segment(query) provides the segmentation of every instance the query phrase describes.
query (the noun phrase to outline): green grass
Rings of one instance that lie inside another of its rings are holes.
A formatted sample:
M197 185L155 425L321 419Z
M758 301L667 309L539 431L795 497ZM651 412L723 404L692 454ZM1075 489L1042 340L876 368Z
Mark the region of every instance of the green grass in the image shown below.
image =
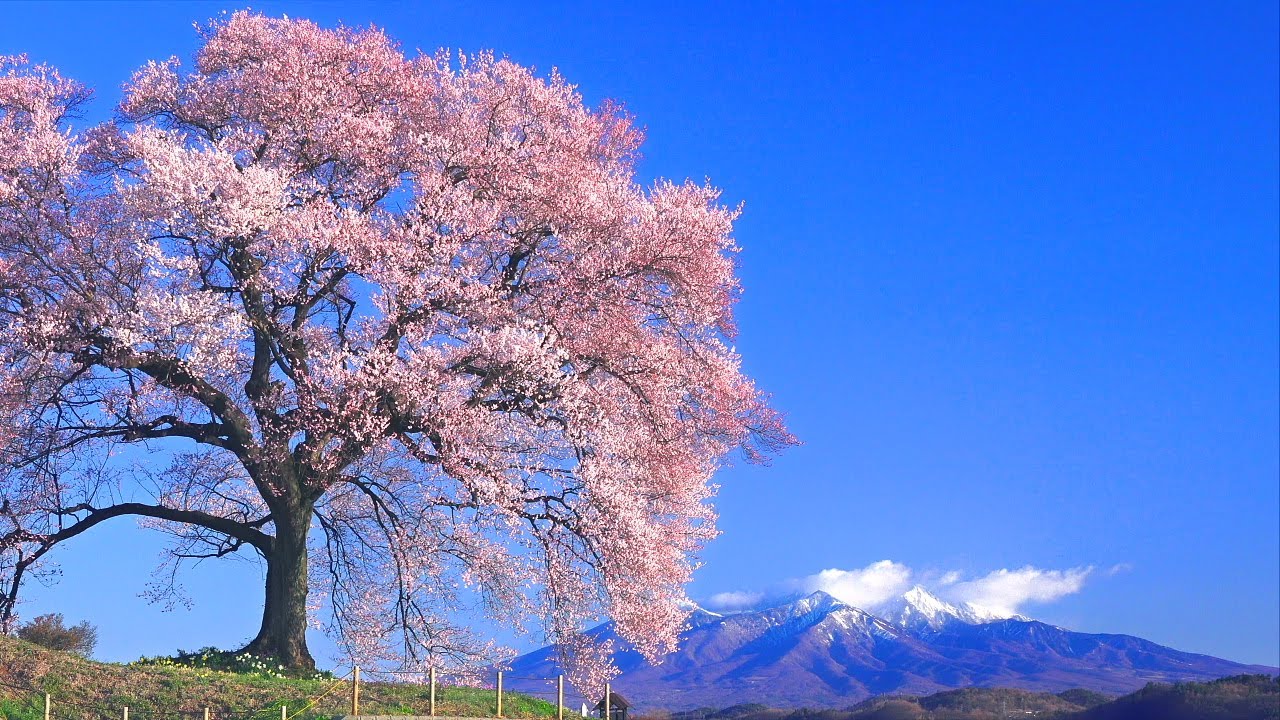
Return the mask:
M349 713L351 681L316 677L290 678L271 672L236 672L208 667L192 667L154 659L138 664L99 663L67 653L51 651L14 638L0 637L0 720L43 720L43 694L51 694L53 720L99 720L122 717L127 705L131 720L203 720L203 708L210 708L212 720L279 720L281 705L286 707L290 720L325 720ZM361 682L361 715L427 715L429 706L429 689L420 685ZM437 715L493 717L497 709L494 689L441 687L437 691ZM554 704L524 695L504 693L503 716L514 718L552 718L557 713Z
M0 700L0 717L7 718L11 720L43 720L43 704L41 700L33 696L24 700L8 699Z

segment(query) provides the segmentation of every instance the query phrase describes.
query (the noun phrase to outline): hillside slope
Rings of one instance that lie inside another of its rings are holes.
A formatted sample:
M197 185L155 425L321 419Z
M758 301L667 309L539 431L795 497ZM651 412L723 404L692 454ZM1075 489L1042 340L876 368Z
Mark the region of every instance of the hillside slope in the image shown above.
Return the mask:
M94 662L69 653L53 651L13 638L0 636L0 717L12 720L42 720L44 693L50 693L54 720L120 718L127 705L131 720L201 720L205 706L209 708L213 720L279 720L283 704L291 720L341 716L349 713L351 684L327 679L291 679L172 665L148 666ZM427 714L428 688L418 685L361 682L361 714ZM494 691L464 688L441 688L437 694L439 715L492 716L496 708ZM535 718L556 717L553 703L509 692L503 696L505 717Z

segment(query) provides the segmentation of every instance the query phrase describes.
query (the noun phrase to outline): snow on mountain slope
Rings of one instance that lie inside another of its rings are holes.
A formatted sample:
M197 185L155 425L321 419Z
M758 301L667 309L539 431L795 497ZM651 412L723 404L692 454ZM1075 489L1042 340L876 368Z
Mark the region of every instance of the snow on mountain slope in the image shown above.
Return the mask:
M969 624L981 624L1005 620L1015 620L1023 622L1029 622L1033 619L1019 614L1004 614L989 608L972 603L965 603L959 607L961 615L961 620Z
M893 693L922 694L968 686L1011 687L1058 692L1075 686L1116 693L1131 691L1151 681L1204 680L1227 675L1276 671L1170 649L1133 636L1078 633L1023 618L992 619L990 613L949 604L916 587L877 616L820 592L755 612L719 615L694 607L678 650L653 666L631 649L616 653L615 660L621 674L612 685L642 710L683 709L758 701L778 707L842 707L874 695ZM552 678L558 673L556 648L546 647L518 658L512 663L510 688L543 691L544 680L522 686L523 678ZM608 622L589 632L601 639L618 637Z
M918 584L898 598L879 608L877 614L895 626L912 633L938 631L950 623L980 624L1009 619L1025 621L1030 619L1019 615L1009 616L972 603L956 606L940 599Z
M878 614L891 624L909 631L916 631L925 629L936 630L951 622L958 620L967 622L962 611L958 608L937 598L922 587L917 585L879 610Z

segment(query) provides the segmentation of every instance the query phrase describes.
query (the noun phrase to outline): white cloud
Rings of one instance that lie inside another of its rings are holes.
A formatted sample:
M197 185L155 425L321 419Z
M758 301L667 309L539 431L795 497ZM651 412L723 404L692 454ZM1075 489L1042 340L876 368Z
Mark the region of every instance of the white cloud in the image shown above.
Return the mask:
M1109 568L1106 573L1110 578L1120 574L1124 574L1133 571L1133 564L1125 562L1127 563L1118 563Z
M937 585L945 587L959 582L963 575L960 571L953 570L945 573L937 580Z
M848 604L861 608L874 608L900 595L909 588L913 570L905 565L888 560L882 560L858 570L826 569L814 575L790 581L793 587L804 593L823 591Z
M734 612L753 609L765 598L765 594L761 592L739 591L715 593L705 603L707 609L718 611Z
M967 581L960 570L919 572L903 564L889 560L882 560L858 569L829 568L812 575L786 580L759 591L744 590L718 593L709 597L704 604L708 609L731 613L759 609L781 603L796 596L822 591L848 604L874 612L901 595L914 584L919 584L944 599L957 604L970 603L988 611L991 616L1010 617L1020 614L1020 608L1029 603L1048 603L1079 592L1094 570L1093 566L1055 570L1026 566L1015 570L1001 569ZM1128 571L1131 566L1120 564L1103 571L1109 576Z
M1094 570L1092 566L1072 568L1065 570L1047 570L1027 566L1016 570L1000 569L980 578L957 583L947 588L944 594L948 600L972 603L1004 616L1019 615L1019 608L1026 603L1047 603L1081 591L1085 581Z

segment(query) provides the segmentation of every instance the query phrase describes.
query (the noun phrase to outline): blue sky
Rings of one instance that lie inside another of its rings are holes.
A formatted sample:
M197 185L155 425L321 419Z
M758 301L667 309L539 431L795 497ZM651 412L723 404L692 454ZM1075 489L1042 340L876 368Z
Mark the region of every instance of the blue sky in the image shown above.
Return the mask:
M643 176L710 178L746 210L738 226L743 283L738 350L804 443L767 468L733 467L719 476L723 536L706 550L692 595L768 591L825 569L857 570L888 559L933 582L951 571L973 581L1000 569L1092 570L1076 592L1021 611L1075 629L1135 634L1172 646L1248 662L1280 664L1280 107L1276 3L867 3L843 7L738 3L617 5L258 3L268 13L382 26L407 48L488 48L544 70L555 66L591 100L621 99L648 129ZM61 582L32 590L25 615L53 609L100 626L100 658L125 659L204 645L235 646L257 630L261 570L251 563L207 564L186 578L196 607L165 613L138 598L161 542L125 524L100 528L63 548ZM132 71L148 59L191 55L197 42L191 26L237 4L5 4L0 53L26 52L99 89L94 113L105 115Z

